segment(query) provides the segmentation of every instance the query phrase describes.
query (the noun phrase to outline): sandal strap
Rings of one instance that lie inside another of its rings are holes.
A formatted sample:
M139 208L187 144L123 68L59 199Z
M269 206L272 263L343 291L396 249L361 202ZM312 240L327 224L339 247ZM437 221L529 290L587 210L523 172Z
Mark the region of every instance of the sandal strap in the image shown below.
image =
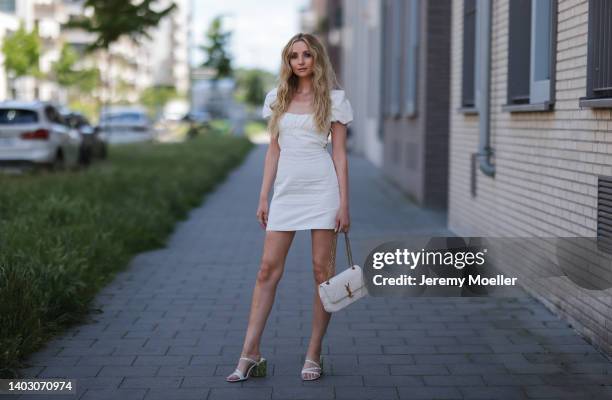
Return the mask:
M322 370L320 368L316 367L311 367L307 368L304 368L302 369L302 373L309 372L313 372L318 373Z
M238 368L230 375L237 375L241 380L245 378L245 374L244 376L243 374Z
M305 362L309 362L314 364L317 365L318 368L320 368L320 367L319 363L316 362L310 359L305 359Z
M259 362L251 358L247 357L240 357L240 359L242 359L250 361L252 363L258 364Z

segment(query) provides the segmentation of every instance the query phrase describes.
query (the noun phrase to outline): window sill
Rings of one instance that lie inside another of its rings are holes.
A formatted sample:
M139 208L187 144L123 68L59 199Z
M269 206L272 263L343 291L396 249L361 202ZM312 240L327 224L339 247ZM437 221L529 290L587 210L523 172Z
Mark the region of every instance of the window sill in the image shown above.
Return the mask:
M477 115L478 113L478 109L475 107L461 107L457 109L458 112L467 115Z
M502 105L502 111L514 113L515 112L528 112L547 111L551 111L555 103L546 101L545 102L530 104L508 104Z
M596 108L612 108L612 98L588 98L584 97L579 99L579 107Z

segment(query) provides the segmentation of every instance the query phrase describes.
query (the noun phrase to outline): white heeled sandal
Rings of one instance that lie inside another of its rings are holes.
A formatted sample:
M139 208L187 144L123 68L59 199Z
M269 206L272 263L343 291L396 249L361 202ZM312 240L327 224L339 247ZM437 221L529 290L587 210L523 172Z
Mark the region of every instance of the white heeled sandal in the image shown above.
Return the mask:
M238 382L247 380L250 376L257 377L261 377L266 376L267 361L264 357L260 357L260 360L258 361L248 357L240 357L240 360L246 360L253 364L249 366L245 374L244 375L240 369L236 368L234 372L225 378L227 382ZM228 379L235 374L239 379Z
M301 372L302 378L302 380L307 381L309 381L319 379L323 372L322 366L323 362L321 357L320 364L308 358L304 361L316 365L316 367L309 367L303 368ZM306 378L305 379L304 374L313 374L316 375L312 378Z

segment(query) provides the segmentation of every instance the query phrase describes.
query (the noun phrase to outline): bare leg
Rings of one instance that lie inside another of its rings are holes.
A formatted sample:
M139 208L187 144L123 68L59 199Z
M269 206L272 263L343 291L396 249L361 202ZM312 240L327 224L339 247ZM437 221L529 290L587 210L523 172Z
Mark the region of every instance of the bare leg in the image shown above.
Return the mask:
M258 361L260 357L260 342L266 322L274 302L277 286L282 276L287 255L296 231L266 231L263 253L253 293L248 325L241 355ZM250 363L245 360L240 360L237 367L244 375ZM226 377L231 380L239 379L234 373Z
M337 238L337 233L329 229L311 229L312 247L313 271L315 287L313 302L313 309L312 330L311 337L306 355L306 358L313 360L318 363L320 359L322 341L332 315L323 308L318 292L318 285L324 282L335 274L335 253ZM310 372L303 373L305 379L310 379L315 377L315 373ZM303 367L314 367L309 363L305 363Z

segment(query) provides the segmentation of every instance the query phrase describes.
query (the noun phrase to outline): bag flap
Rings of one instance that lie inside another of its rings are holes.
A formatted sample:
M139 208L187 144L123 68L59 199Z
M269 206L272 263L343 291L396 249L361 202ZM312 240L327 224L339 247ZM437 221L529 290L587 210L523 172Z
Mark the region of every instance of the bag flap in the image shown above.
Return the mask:
M339 274L329 279L329 285L327 281L321 284L320 287L326 297L333 303L340 301L351 294L352 295L363 287L363 280L361 268L356 264L354 269L349 267Z

